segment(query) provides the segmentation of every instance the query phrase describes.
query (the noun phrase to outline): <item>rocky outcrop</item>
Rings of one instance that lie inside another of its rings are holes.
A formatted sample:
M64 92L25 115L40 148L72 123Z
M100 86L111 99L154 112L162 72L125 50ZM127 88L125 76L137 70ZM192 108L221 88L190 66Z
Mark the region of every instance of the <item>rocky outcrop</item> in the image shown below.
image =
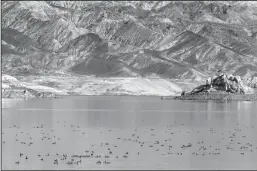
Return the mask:
M242 80L240 76L227 75L227 74L222 73L216 76L212 77L211 77L206 80L206 84L204 85L199 86L194 89L189 93L188 92L189 95L202 94L209 94L214 92L223 93L243 94L246 94L253 93L253 90L249 87L244 85Z
M257 77L253 77L248 79L247 79L246 83L249 87L256 88L257 88Z
M172 97L167 99L188 100L215 100L228 101L226 100L235 101L257 101L257 93L254 92L253 89L245 85L244 84L240 76L227 75L227 74L222 73L213 77L209 77L206 81L206 84L198 86L190 92L186 93L184 90L181 94L181 96Z

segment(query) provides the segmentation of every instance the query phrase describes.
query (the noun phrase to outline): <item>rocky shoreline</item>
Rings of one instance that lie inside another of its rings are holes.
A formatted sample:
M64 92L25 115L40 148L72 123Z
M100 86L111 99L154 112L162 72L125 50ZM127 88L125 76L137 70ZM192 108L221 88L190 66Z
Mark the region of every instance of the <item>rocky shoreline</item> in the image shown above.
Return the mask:
M21 98L25 99L36 98L58 98L59 96L59 95L49 92L38 92L34 90L30 89L2 89L2 98Z

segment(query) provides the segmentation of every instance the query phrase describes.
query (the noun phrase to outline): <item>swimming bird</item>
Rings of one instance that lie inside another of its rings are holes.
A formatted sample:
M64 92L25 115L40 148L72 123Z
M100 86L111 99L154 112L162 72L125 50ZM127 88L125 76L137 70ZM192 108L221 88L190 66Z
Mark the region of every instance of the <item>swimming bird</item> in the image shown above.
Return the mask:
M69 161L65 164L68 164L69 165L73 164L73 162Z
M83 162L80 160L76 162L78 163L76 164Z
M105 161L104 163L106 164L110 164L110 162Z
M101 158L101 155L96 155L95 158Z
M58 160L56 158L54 161L55 162L53 163L58 165Z

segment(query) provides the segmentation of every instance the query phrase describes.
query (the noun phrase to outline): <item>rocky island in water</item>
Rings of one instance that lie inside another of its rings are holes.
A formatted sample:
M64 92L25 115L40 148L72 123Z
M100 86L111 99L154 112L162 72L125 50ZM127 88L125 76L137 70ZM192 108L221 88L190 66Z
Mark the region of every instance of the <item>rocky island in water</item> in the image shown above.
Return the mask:
M244 84L240 76L226 75L228 74L222 73L213 77L209 77L206 81L206 84L198 86L191 91L189 92L182 91L181 96L172 97L172 99L185 100L226 100L247 101L256 101L257 99L257 94L254 89L255 85L250 84L250 86ZM162 96L162 99L170 99L169 97L167 98L163 98Z

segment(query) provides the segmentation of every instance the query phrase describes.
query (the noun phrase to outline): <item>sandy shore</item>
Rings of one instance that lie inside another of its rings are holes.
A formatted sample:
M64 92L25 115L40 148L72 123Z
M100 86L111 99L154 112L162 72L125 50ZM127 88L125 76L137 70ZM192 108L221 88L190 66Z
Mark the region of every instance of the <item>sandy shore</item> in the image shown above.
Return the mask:
M2 97L7 98L44 98L67 95L123 95L146 96L169 96L181 94L182 90L181 85L186 86L186 81L181 83L176 80L168 80L160 78L139 78L135 77L117 78L101 78L95 77L61 76L57 76L53 75L49 76L41 76L19 77L17 79L11 76L4 75L2 85ZM26 93L23 92L26 90Z

